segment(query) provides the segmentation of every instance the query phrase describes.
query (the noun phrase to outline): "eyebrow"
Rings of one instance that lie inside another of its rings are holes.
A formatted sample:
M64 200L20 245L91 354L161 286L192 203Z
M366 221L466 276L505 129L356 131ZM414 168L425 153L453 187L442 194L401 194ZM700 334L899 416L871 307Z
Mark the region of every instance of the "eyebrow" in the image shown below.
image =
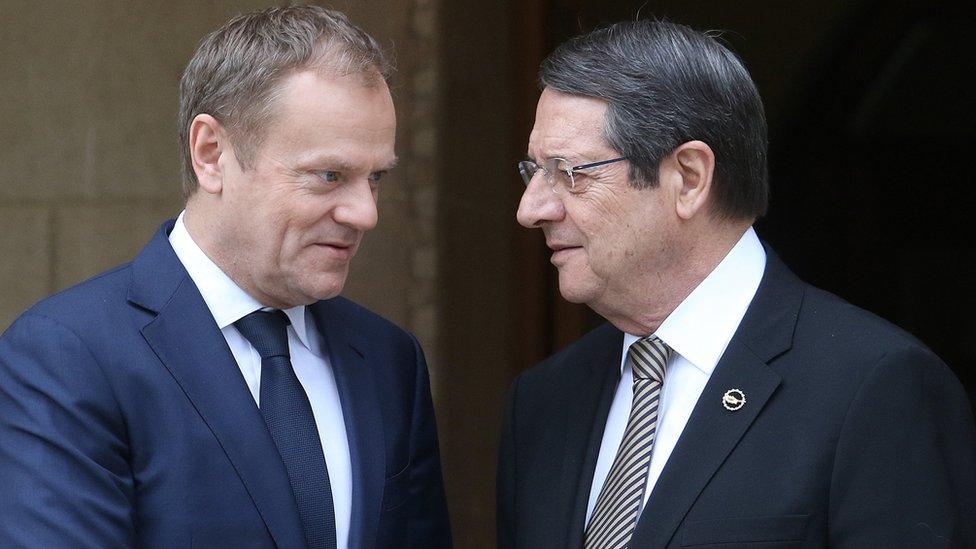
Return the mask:
M337 155L325 155L321 156L311 156L301 160L300 165L307 169L314 166L319 167L326 166L337 171L352 171L357 168L349 163L344 157ZM381 166L372 172L388 171L394 169L399 162L399 157L395 156Z
M576 153L570 154L553 154L540 160L545 161L555 158L563 159L574 165L580 165L592 162L587 156ZM539 161L530 154L526 152L525 159L533 162L539 165Z

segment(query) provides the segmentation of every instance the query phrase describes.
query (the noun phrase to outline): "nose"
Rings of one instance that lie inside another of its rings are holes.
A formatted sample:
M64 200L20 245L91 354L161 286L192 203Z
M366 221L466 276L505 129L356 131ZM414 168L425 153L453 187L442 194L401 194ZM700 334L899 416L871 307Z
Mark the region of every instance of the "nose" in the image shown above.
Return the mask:
M552 189L541 170L538 170L523 192L516 215L518 222L526 228L539 228L544 222L559 221L566 214L559 196Z
M336 206L333 215L336 222L360 231L366 231L375 227L378 220L378 213L376 203L376 194L369 182L365 181L350 183L343 187L344 195Z

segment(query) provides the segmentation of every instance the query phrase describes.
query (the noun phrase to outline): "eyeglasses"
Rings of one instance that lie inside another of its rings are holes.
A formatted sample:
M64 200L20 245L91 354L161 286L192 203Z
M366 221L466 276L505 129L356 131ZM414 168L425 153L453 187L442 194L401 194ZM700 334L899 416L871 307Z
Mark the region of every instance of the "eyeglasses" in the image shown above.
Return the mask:
M571 193L579 193L584 191L587 185L586 178L577 179L574 173L628 159L624 156L616 158L573 166L568 160L561 158L552 158L545 161L540 165L530 160L525 160L518 163L517 167L524 183L527 187L537 172L541 169L547 181L554 191L558 193L562 188Z

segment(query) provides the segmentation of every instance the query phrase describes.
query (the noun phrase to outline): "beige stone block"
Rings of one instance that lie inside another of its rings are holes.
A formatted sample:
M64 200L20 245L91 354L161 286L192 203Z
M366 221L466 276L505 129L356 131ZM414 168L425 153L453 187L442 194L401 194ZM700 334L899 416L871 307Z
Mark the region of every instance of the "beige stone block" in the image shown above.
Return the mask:
M190 56L203 36L239 12L265 6L266 2L199 3L185 0L169 2L23 2L4 10L0 20L0 106L0 166L0 200L66 197L85 198L108 195L133 199L171 200L180 194L176 115L179 78Z
M181 208L176 204L153 203L134 203L127 204L85 205L58 208L55 224L55 283L58 288L68 287L112 267L132 260L147 243L164 220L177 216Z
M366 234L359 251L353 262L343 295L369 308L401 326L409 326L409 288L411 283L412 261L412 244L410 216L403 204L381 204L378 227Z
M153 111L143 112L136 108L140 101L161 102L159 91L147 98L135 83L150 80L137 72L132 62L117 63L122 56L135 53L144 46L139 40L130 42L119 52L121 41L134 38L126 33L119 33L103 10L81 3L45 3L30 4L0 19L0 34L4 79L0 80L0 93L5 99L0 105L0 116L5 122L0 128L0 164L4 165L2 196L17 198L86 197L97 194L99 180L125 178L138 166L141 173L153 167L152 157L143 158L145 150L157 140L153 136L142 134ZM116 81L127 78L133 82L120 94ZM153 82L153 91L163 89L159 82ZM172 105L172 96L163 99Z
M97 33L98 61L92 69L98 86L98 95L90 106L97 125L95 165L95 185L99 196L171 200L180 195L180 152L177 135L177 115L179 79L193 51L205 35L238 13L265 6L265 2L233 2L210 4L195 2L138 2L119 5L109 4L94 25Z
M11 322L33 303L49 294L52 289L52 275L50 266L51 246L51 214L45 207L0 206L0 258L0 289L0 331L5 330Z

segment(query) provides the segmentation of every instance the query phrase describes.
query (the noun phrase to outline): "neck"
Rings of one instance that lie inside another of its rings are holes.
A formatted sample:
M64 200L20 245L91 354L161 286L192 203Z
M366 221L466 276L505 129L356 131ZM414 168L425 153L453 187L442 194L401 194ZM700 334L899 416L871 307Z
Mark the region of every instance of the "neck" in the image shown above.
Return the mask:
M208 215L204 206L199 203L200 198L194 195L189 198L185 206L183 221L190 236L200 249L224 272L228 273L227 266L223 264L220 254L216 253L220 248L219 243L212 236L220 234L219 220L215 219L216 216Z
M239 245L222 240L222 235L233 235L236 231L225 228L218 212L202 202L210 197L200 197L193 195L187 202L183 219L187 230L194 242L214 264L224 272L234 283L264 306L284 310L292 306L259 291L245 273L249 272L246 265L247 257L243 254L229 254L224 250L239 248Z
M652 335L665 320L725 258L751 224L751 220L736 223L722 230L706 233L677 249L672 249L673 254L664 269L652 269L639 273L639 280L630 280L626 288L608 288L608 293L619 297L611 302L591 304L591 308L623 332L640 336Z

